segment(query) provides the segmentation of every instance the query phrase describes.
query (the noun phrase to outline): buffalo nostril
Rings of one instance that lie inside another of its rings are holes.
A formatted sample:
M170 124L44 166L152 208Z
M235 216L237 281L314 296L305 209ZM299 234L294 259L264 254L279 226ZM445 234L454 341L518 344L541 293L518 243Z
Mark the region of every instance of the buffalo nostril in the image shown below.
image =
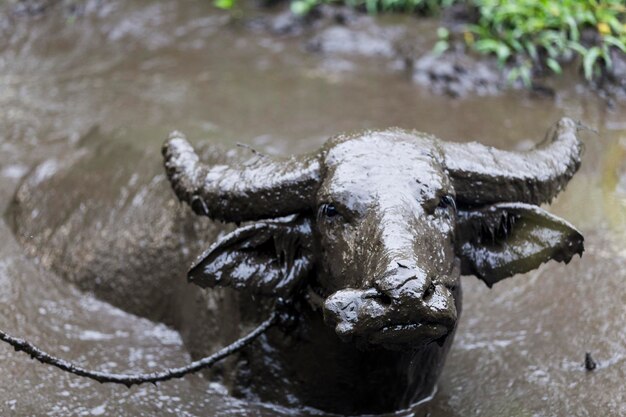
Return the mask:
M379 293L377 297L376 298L380 303L387 306L392 304L392 298L388 295L384 293Z
M424 291L422 298L423 300L427 300L434 294L436 289L435 284L431 281Z
M429 298L425 300L425 305L428 309L428 314L433 321L438 322L447 326L452 327L457 319L457 312L453 294L444 286L436 284L434 293Z

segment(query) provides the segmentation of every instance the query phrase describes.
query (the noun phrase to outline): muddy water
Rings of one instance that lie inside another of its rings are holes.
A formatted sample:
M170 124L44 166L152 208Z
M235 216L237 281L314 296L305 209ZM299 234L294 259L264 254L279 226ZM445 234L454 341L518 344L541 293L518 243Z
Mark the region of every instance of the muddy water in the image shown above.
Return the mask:
M567 81L555 98L532 97L520 92L456 100L431 94L428 89L414 85L393 56L380 52L355 54L349 47L313 54L302 46L315 34L308 32L292 37L276 37L215 12L208 1L150 2L86 2L77 11L58 5L35 17L11 15L6 4L0 22L0 209L4 211L21 179L35 164L53 157L75 152L78 139L93 126L99 126L102 140L119 140L147 153L159 147L168 131L177 128L196 140L203 138L230 144L248 143L267 152L288 153L314 149L328 136L341 131L392 126L424 130L449 140L476 140L503 148L523 148L542 137L547 127L562 115L577 118L598 129L599 135L586 134L587 152L581 171L549 209L578 226L586 237L586 253L568 266L549 264L534 272L505 281L490 290L471 276L464 278L464 314L434 400L399 414L404 415L462 416L543 415L626 415L626 173L626 116L622 107L610 110L586 88ZM0 248L0 326L28 338L60 355L110 370L137 370L183 363L189 356L177 333L161 324L131 315L78 291L28 257L2 221ZM130 389L82 380L37 365L1 346L0 415L298 415L319 413L243 402L224 395L224 388L197 376L174 382ZM417 34L433 25L407 19L388 19L384 26L393 32L408 23ZM595 372L585 372L581 364L587 350L600 362ZM113 158L102 163L120 163ZM427 46L416 41L417 49Z

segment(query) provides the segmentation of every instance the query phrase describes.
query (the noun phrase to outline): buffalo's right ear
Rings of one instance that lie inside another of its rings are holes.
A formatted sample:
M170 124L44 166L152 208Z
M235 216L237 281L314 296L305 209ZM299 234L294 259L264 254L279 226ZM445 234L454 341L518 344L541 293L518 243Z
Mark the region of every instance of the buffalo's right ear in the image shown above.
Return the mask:
M189 281L204 287L227 286L261 295L284 296L288 295L301 285L313 266L314 258L311 223L308 217L297 215L257 222L237 229L219 240L200 256L188 273Z
M568 263L575 253L581 255L584 249L583 236L571 224L549 213L537 206L520 203L500 203L483 207L459 211L457 220L456 251L461 260L463 274L474 274L490 287L496 282L516 274L527 272L550 260L555 260Z

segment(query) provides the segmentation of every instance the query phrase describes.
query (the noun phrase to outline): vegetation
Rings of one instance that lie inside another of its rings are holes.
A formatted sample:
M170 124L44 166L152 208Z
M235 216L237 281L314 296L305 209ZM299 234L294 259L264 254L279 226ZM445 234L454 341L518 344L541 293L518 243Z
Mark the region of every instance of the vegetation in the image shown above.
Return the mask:
M483 54L496 56L501 66L510 65L509 78L512 82L519 79L529 85L534 71L547 69L556 73L562 73L562 63L578 59L585 77L590 80L612 66L610 49L619 49L626 54L626 2L622 0L409 0L292 0L291 9L295 14L305 15L322 3L346 4L351 7L363 9L370 13L387 12L408 12L426 14L434 14L455 4L463 4L470 9L476 11L477 20L468 23L461 39L471 50ZM434 51L440 53L448 48L453 39L447 28L439 28L438 33L439 40ZM236 0L215 0L217 7L231 8Z
M368 13L387 12L418 12L424 14L432 14L437 12L444 8L460 2L457 0L293 0L291 4L292 11L296 14L303 15L308 13L318 5L324 3L342 3L351 7L365 9Z
M517 0L513 1L501 0L472 0L479 14L478 21L468 26L464 36L465 43L479 53L495 55L501 65L512 64L513 68L508 75L511 80L522 79L526 84L530 84L533 68L547 68L556 73L561 73L561 63L579 58L586 78L590 80L597 76L603 68L610 68L612 64L610 49L615 47L626 54L626 3L622 0ZM436 48L443 51L448 41L445 31L440 31L440 41Z

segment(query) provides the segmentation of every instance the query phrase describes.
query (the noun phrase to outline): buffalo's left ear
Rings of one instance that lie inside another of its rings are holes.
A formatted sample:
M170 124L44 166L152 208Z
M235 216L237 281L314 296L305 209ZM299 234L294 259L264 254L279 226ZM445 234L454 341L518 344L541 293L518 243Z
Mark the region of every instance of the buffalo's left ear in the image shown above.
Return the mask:
M475 209L459 211L457 223L456 249L462 263L462 274L474 274L490 287L495 283L518 273L525 273L552 259L562 262L568 263L575 254L582 255L584 238L573 226L564 220L550 214L537 206L519 203L501 203Z
M310 220L304 216L295 215L286 217L258 222L238 228L218 241L199 257L188 273L189 281L204 287L227 286L261 295L286 296L298 287L313 267L313 240Z

